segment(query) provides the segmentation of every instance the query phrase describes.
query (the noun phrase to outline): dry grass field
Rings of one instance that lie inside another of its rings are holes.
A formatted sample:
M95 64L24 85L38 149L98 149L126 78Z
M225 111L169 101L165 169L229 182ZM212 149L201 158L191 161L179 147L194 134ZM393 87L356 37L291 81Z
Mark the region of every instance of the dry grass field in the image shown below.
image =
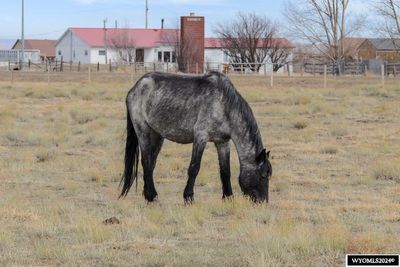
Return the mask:
M400 253L400 81L390 80L383 89L378 79L361 77L329 80L329 88L321 90L322 79L276 77L274 89L267 88L268 81L262 77L232 77L233 82L252 107L261 130L265 146L271 151L274 173L270 183L270 203L256 206L242 197L238 184L238 162L236 154L232 153L232 178L235 196L233 201L222 202L216 151L212 143L207 146L195 190L195 205L184 206L182 196L192 146L166 142L160 154L155 173L156 188L159 194L159 203L147 204L141 194L142 182L140 178L137 193L134 188L126 199L118 200L118 185L122 169L126 116L124 98L130 86L127 81L119 82L111 78L97 83L74 82L50 83L22 81L11 84L6 80L0 83L0 266L343 266L346 253ZM120 224L103 224L104 220L114 216L120 220Z

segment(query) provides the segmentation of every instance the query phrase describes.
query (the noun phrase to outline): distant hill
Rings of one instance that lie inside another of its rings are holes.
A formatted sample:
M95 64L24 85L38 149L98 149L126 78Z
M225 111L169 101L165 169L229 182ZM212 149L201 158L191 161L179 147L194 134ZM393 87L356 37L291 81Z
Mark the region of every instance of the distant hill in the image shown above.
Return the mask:
M14 44L17 41L14 39L0 39L0 50L9 49L11 49Z

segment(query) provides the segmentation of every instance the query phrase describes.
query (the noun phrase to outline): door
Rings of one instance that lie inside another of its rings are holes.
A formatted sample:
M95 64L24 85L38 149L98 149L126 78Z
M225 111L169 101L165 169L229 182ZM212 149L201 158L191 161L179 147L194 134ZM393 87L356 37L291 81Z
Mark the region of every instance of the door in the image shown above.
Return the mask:
M136 49L135 63L136 62L144 62L144 49Z

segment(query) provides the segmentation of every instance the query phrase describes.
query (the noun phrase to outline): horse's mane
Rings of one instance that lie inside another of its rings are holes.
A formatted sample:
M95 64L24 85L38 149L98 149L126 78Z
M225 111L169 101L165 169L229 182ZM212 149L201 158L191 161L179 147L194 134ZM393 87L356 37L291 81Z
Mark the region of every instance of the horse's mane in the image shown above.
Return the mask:
M246 128L249 135L251 139L255 145L256 153L258 153L262 150L263 146L259 129L253 113L248 103L240 94L235 88L231 81L223 74L215 71L211 71L205 75L207 78L214 78L214 82L217 82L217 87L222 90L224 97L224 101L226 101L230 115L234 111L242 115L247 127Z

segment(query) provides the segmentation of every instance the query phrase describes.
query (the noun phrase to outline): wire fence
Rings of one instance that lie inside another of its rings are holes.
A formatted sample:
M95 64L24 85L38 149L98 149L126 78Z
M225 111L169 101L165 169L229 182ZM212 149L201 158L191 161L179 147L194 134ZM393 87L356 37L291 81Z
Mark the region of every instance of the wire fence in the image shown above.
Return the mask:
M28 62L23 65L22 71L19 65L7 64L0 68L0 81L8 81L12 83L20 81L43 82L51 83L52 82L101 82L115 80L123 82L132 83L139 77L145 73L155 71L174 73L178 73L179 69L176 63L150 62L139 62L129 65L107 64L77 64L62 62L45 62L37 64ZM285 77L294 78L299 77L303 78L312 77L322 79L323 88L329 86L329 81L338 76L338 68L335 64L329 63L303 63L299 64L289 63L279 65L267 63L232 63L206 62L202 71L198 63L191 63L194 65L188 68L195 74L200 74L207 71L213 70L222 72L227 75L238 76L259 76L265 78L266 83L271 87L275 87L277 80L281 77ZM398 74L400 71L400 63L389 63L378 65L379 72L377 74L376 65L373 70L369 69L369 65L362 62L354 62L341 65L339 70L341 78L370 77L384 85L386 80L393 78L395 79L400 78Z

